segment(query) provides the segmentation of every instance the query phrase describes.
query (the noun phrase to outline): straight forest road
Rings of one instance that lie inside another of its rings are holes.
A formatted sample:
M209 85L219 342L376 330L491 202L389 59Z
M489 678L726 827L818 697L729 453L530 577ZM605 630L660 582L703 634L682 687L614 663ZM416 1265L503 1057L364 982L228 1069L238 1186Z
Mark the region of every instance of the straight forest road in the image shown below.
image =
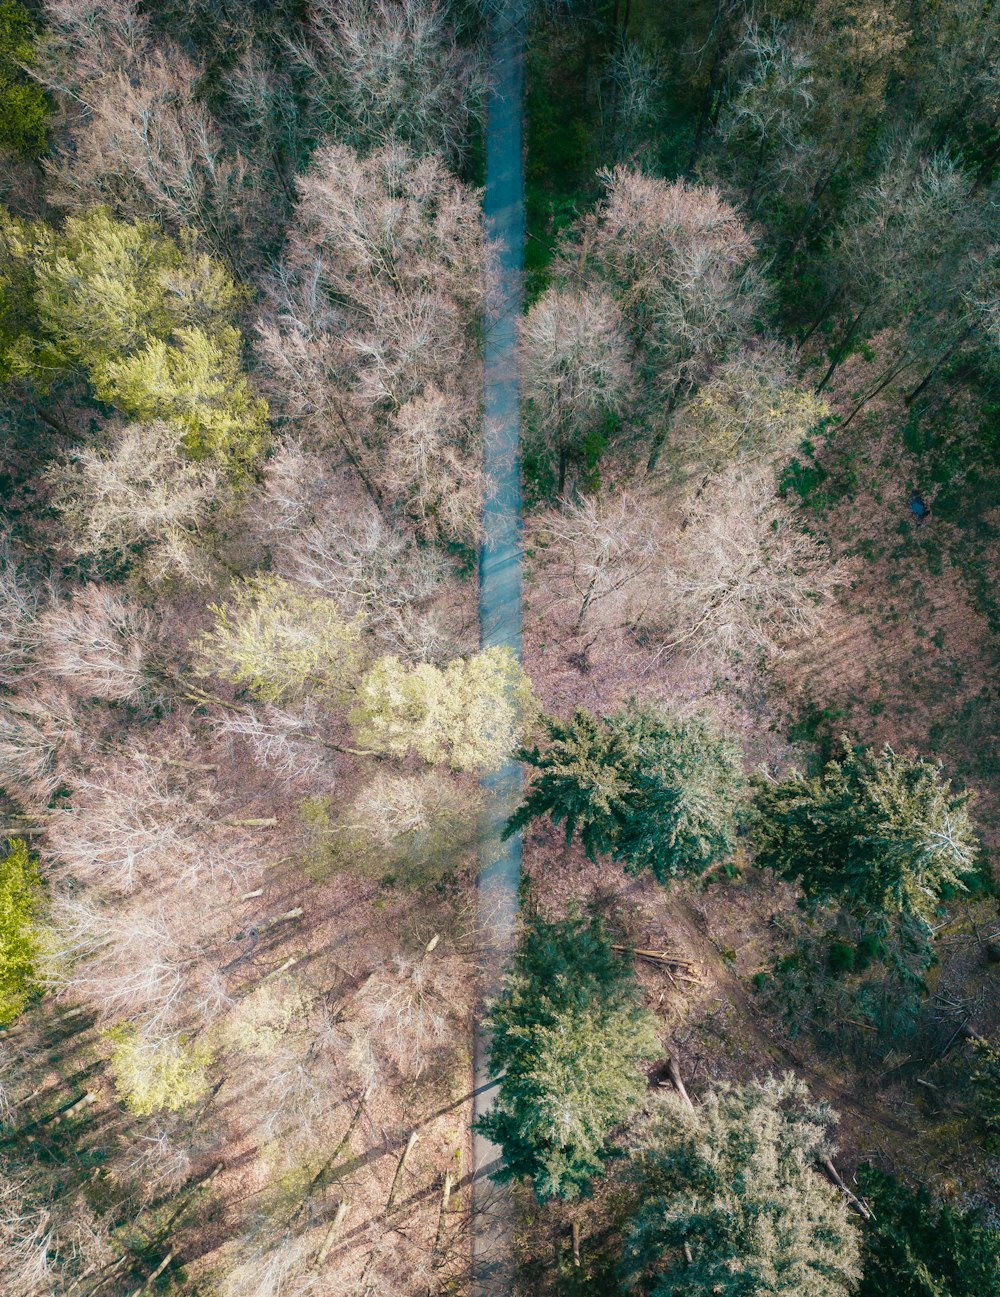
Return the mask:
M487 483L479 564L479 607L481 647L508 646L520 661L522 642L522 534L520 466L520 408L517 351L518 326L522 310L524 233L522 129L524 62L524 0L498 4L491 20L488 68L485 216L487 231L498 244L498 274L488 283L485 326L485 427L484 470ZM493 1184L489 1176L501 1153L486 1137L473 1133L472 1203L472 1297L505 1297L513 1287L513 1212L510 1189ZM479 919L482 966L479 994L483 999L494 993L514 943L522 844L518 834L484 862L479 881ZM485 840L492 844L521 792L519 763L509 759L500 771L484 780L490 817ZM474 1119L487 1113L499 1088L487 1069L489 1042L477 1018L474 1042Z

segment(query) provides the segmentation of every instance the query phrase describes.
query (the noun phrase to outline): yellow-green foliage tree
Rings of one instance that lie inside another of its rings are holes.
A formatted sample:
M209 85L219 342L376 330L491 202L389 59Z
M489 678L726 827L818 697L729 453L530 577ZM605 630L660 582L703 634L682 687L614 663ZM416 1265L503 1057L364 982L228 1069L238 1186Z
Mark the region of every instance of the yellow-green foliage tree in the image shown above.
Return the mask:
M36 987L36 965L39 954L39 932L37 920L42 900L41 880L36 863L23 840L12 841L8 854L0 864L0 1026L8 1024L25 1008Z
M210 606L216 623L200 640L201 670L207 674L217 674L247 688L258 699L265 702L289 702L307 697L329 701L345 701L356 683L361 663L361 619L345 619L333 599L307 594L291 582L272 575L258 575L235 584L228 604Z
M426 662L411 668L392 655L379 659L364 676L351 717L360 744L401 758L412 752L432 764L448 764L456 769L496 770L518 745L523 726L535 703L531 683L508 648L489 648L466 659L454 659L442 669Z
M0 147L10 148L22 157L35 158L44 152L46 144L46 121L48 110L44 94L41 89L25 70L33 61L33 44L34 24L26 8L15 0L0 0Z
M98 400L116 406L129 417L145 421L159 419L175 425L191 458L212 458L238 467L257 459L266 440L267 404L253 393L241 368L242 334L233 322L244 293L221 264L199 249L193 232L174 240L146 222L118 222L105 208L69 218L62 229L8 220L0 230L0 291L28 290L33 321L9 345L7 369L45 391L57 380L77 374L87 378ZM26 311L25 304L6 301L4 314L9 317Z
M106 1035L113 1044L111 1060L115 1075L115 1089L120 1099L137 1115L146 1115L162 1110L178 1111L195 1102L207 1092L209 1083L206 1070L212 1059L212 1049L206 1044L192 1044L182 1037L147 1039L130 1026L123 1026L110 1030Z

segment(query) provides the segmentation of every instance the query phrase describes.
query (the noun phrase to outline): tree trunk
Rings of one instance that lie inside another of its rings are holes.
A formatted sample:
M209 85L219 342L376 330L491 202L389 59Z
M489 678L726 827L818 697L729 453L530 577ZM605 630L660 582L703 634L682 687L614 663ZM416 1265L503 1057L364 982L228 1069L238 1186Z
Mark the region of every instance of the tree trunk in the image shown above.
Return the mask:
M385 1208L387 1214L391 1211L401 1183L404 1169L407 1161L419 1137L417 1130L413 1130L410 1134L405 1147L398 1163Z

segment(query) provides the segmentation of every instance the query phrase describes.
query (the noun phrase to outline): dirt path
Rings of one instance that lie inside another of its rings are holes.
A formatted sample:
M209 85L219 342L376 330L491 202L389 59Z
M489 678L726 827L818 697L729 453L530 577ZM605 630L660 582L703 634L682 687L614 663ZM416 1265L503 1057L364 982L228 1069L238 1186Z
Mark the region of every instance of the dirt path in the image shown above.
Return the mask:
M485 373L485 423L484 470L487 484L479 569L480 645L509 647L520 661L522 641L522 531L519 448L520 404L517 366L517 331L522 308L524 226L522 140L524 0L499 4L491 21L486 136L486 181L485 214L488 231L499 245L499 273L487 291L484 351ZM509 1191L497 1186L488 1178L500 1152L488 1139L473 1135L472 1224L473 1297L505 1297L513 1288L513 1210ZM479 879L479 906L483 967L480 991L486 997L494 991L514 938L521 859L520 836L511 839L497 857L488 860ZM521 774L518 763L510 761L485 783L496 829L507 817L520 792ZM498 1088L487 1067L489 1039L477 1026L474 1043L474 1118L488 1112ZM496 836L487 830L487 842Z

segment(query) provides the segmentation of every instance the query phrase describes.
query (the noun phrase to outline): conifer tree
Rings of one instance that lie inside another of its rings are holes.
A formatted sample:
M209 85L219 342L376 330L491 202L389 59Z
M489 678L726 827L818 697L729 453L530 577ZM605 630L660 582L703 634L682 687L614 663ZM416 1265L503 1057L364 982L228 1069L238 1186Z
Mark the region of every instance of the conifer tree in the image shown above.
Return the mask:
M543 723L550 740L546 749L523 749L520 758L540 772L508 826L508 835L547 813L556 824L565 821L568 842L578 828L588 856L604 850L624 862L631 873L649 869L659 881L700 872L732 851L744 783L739 747L703 716L678 721L651 710L635 709L601 720L580 709L569 723L547 717Z
M491 1039L490 1064L493 1074L504 1072L499 1097L478 1128L503 1148L504 1166L495 1178L502 1182L528 1177L538 1197L572 1199L586 1192L608 1157L611 1132L632 1114L647 1086L638 1064L657 1055L658 1047L652 1017L641 1007L631 966L612 950L611 939L599 921L571 918L551 923L534 916L526 924L512 970L488 1018Z
M895 1178L870 1167L862 1167L858 1174L859 1190L871 1205L875 1220L865 1228L862 1258L864 1274L857 1297L975 1297L1000 1291L1000 1235L976 1211L935 1203L925 1186L913 1190Z
M0 863L0 1026L8 1024L24 1009L36 987L36 963L39 953L39 933L36 923L41 901L41 880L36 863L23 840L14 839L6 856Z
M631 1167L639 1204L626 1230L622 1268L626 1289L650 1297L758 1297L840 1297L852 1291L859 1274L857 1235L848 1218L846 1202L820 1175L815 1162L830 1153L828 1139L835 1117L826 1105L810 1105L805 1085L790 1075L713 1091L692 1111L678 1097L668 1096L656 1105Z
M818 777L808 778L795 771L782 781L758 781L755 832L758 862L790 878L799 878L808 896L837 900L849 907L926 919L933 914L944 888L964 890L977 865L977 841L966 809L971 796L952 792L939 767L923 759L897 754L888 745L879 752L850 747L846 741L842 759L828 763Z

